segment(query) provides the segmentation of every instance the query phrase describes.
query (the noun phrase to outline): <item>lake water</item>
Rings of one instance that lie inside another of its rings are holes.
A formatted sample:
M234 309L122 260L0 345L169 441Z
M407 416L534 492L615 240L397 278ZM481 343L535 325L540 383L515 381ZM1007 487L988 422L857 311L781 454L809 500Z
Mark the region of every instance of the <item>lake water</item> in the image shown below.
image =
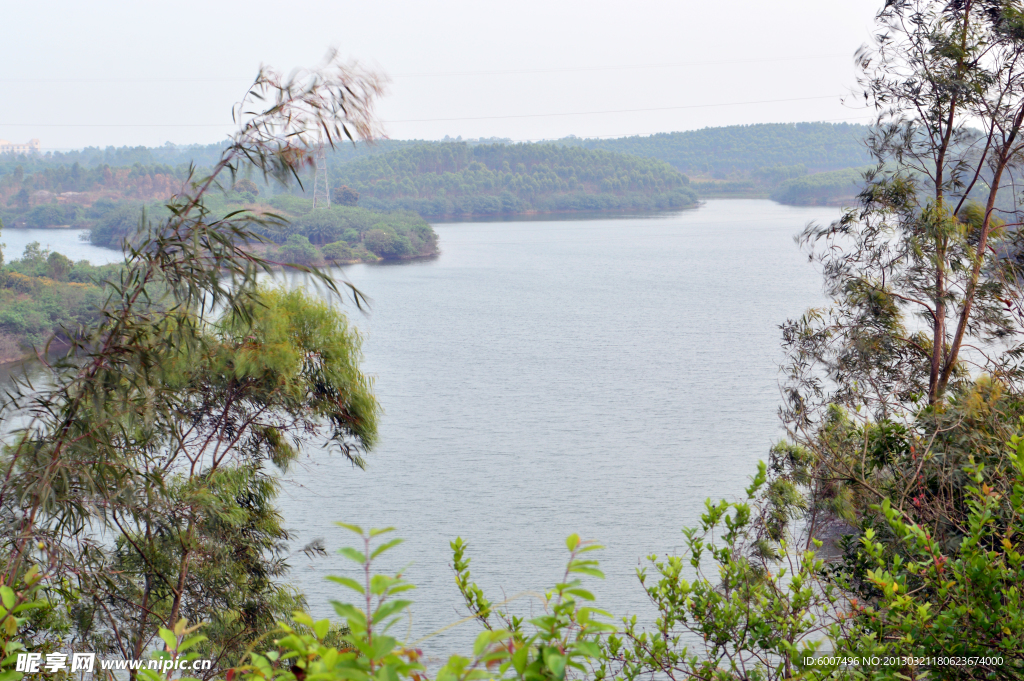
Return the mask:
M567 554L563 539L573 531L607 546L599 555L608 579L590 584L601 606L618 615L651 613L634 571L648 556L682 550L681 527L697 524L706 497L737 498L781 431L777 420L780 323L823 301L820 278L791 240L809 222L835 219L838 209L785 207L769 201L714 200L695 210L663 216L607 219L439 224L441 254L437 259L396 265L346 267L345 274L372 299L372 314L352 317L366 336L364 369L375 377L375 391L385 410L380 443L364 472L313 451L288 475L281 506L294 535L293 575L317 616L330 615L329 600L349 596L323 577L354 572L334 551L352 540L334 521L395 528L406 540L380 567L404 572L417 588L410 629L395 633L413 641L465 615L452 576L449 542L459 536L469 541L473 575L495 601L526 590L545 590L561 579ZM4 230L7 259L15 258L31 240L73 257L107 263L120 255L82 243L72 231ZM469 622L422 644L431 657L470 651L477 627ZM310 560L297 550L313 538L323 538L332 555ZM529 615L532 602L524 598L512 608Z
M88 230L56 229L16 229L8 228L3 230L0 240L3 244L3 251L5 262L20 258L27 245L33 242L38 242L42 248L58 252L74 261L87 260L95 265L106 264L123 260L122 254L118 251L93 245L83 238L88 236Z
M406 541L385 564L418 585L410 633L413 640L457 620L464 612L452 578L449 542L459 536L469 541L473 575L495 601L525 590L545 590L561 579L567 554L563 539L573 531L608 547L599 554L608 579L592 584L599 605L617 614L650 612L634 572L648 554L680 551L682 526L697 524L706 497L738 497L780 433L777 417L780 323L823 301L820 278L791 240L808 222L835 219L838 209L785 207L769 201L718 200L691 211L656 217L588 220L435 224L443 252L436 260L388 266L346 267L348 278L373 299L372 313L355 321L365 333L365 369L376 377L375 390L385 409L379 446L362 472L338 460L308 459L285 489L284 513L300 545L321 536L331 552L351 540L333 521L396 529ZM345 559L332 554L328 559L293 558L294 573L316 614L328 615L328 600L346 595L323 576L348 573ZM469 650L477 629L471 622L424 643L430 656ZM525 599L514 607L527 615L532 604Z

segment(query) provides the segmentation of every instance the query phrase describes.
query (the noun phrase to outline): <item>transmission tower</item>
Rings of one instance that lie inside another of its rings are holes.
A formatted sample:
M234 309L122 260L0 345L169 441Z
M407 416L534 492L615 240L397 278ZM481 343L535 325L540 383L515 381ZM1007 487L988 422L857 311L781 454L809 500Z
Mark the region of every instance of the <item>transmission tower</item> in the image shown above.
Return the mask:
M321 137L315 156L315 164L316 170L314 183L313 202L313 208L330 208L330 195L328 179L328 174L324 144Z

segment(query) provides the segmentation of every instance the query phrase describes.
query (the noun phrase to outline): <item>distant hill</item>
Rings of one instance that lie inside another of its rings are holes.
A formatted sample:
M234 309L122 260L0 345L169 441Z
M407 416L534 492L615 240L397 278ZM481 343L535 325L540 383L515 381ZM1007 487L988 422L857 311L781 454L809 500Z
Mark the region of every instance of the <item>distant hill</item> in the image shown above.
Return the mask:
M780 203L792 205L827 205L852 204L864 185L864 173L875 166L866 166L858 168L850 168L813 174L787 180L779 184L772 192L770 198Z
M330 185L348 184L362 195L360 204L375 209L407 209L432 217L588 210L637 210L677 208L693 205L696 196L772 197L783 201L810 200L806 192L826 191L794 180L804 176L866 166L871 160L862 143L868 126L843 123L798 123L736 126L612 139L565 138L549 144L511 144L505 139L429 142L414 140L383 140L371 145L343 143L327 153ZM180 189L190 163L208 169L219 157L223 144L181 146L167 145L160 147L93 148L28 156L0 155L0 217L10 226L65 225L96 218L88 208L97 201L161 201ZM289 190L264 184L258 176L259 194L265 199ZM801 190L780 192L779 187L785 183ZM312 175L302 178L310 190Z
M158 166L187 167L190 163L202 168L210 168L218 161L225 144L219 143L204 145L174 145L169 143L159 147L129 146L100 148L94 147L64 152L50 152L38 155L24 155L0 154L0 176L15 172L19 166L24 174L77 166L83 169L106 167L117 168L137 166L147 167ZM371 144L343 142L328 152L328 165L333 168L355 159L425 143L421 140L390 140L384 139Z
M423 144L342 164L331 178L332 184L343 184L360 193L359 204L376 210L408 209L425 216L485 215L567 211L672 209L696 205L696 195L689 186L688 178L662 161L610 152L548 144L510 144L472 145L460 143Z
M692 131L607 139L563 138L555 143L562 145L618 152L662 160L688 175L721 179L751 175L762 169L778 166L804 166L806 172L813 173L867 165L872 161L862 142L869 128L856 123L820 123L763 124L709 128Z

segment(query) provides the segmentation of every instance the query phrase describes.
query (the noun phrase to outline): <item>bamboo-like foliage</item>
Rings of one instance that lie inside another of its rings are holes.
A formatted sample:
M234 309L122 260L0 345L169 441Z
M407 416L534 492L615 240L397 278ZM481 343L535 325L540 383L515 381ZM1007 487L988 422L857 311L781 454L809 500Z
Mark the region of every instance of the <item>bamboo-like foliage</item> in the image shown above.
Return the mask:
M975 349L969 361L988 370L1006 370L1005 361L982 345L1020 331L1018 274L1001 256L1019 248L1015 237L1020 220L1015 196L1024 145L1024 16L1017 2L901 0L888 2L877 18L880 28L873 51L865 48L858 54L864 99L879 115L867 142L878 166L867 175L859 206L828 227L810 226L800 238L823 269L826 293L837 302L830 310L815 310L784 328L791 353L790 384L801 391L791 395L789 419L796 422L814 413L806 400L866 407L879 417L913 404L919 395L936 405L964 369L965 349ZM839 392L829 395L819 370L824 369Z
M813 480L810 513L854 520L889 490L910 488L894 478L896 469L920 472L920 458L911 463L900 458L912 454L932 460L939 421L919 415L941 413L973 390L971 376L989 372L1016 394L1021 382L1022 280L1018 257L1022 249L1021 214L1016 195L1024 149L1024 11L1018 1L891 0L879 11L874 45L857 53L863 99L878 115L866 144L878 163L867 175L858 205L828 226L811 225L797 238L822 270L830 306L812 310L782 326L786 352L783 417L792 445L774 453L780 480ZM899 451L883 452L875 466L874 450L898 443ZM946 472L958 475L959 463Z
M158 625L177 622L189 589L196 593L194 562L212 544L202 530L226 521L240 537L248 521L267 525L252 549L260 555L283 540L274 512L259 507L246 517L226 501L271 494L263 462L285 465L299 444L321 433L355 463L374 440L378 407L358 369L358 340L329 307L261 290L256 279L282 265L255 254L261 232L284 225L281 216L240 211L215 217L203 203L210 193L231 187L240 174L255 173L285 183L299 180L299 172L310 163L318 141L371 140L381 133L373 112L386 80L331 54L321 67L284 76L264 67L233 114L239 128L208 176L191 172L180 193L168 200L169 219L156 225L144 217L137 235L125 243L125 261L117 279L104 284L109 294L96 324L68 330L71 350L56 362L39 355L48 370L42 383L20 378L0 401L0 416L14 436L0 459L0 580L11 585L33 565L48 566L47 579L56 594L78 608L79 627L127 657L139 657ZM295 265L322 291L339 298L345 289L358 307L365 302L361 292L319 270ZM316 332L301 337L279 326L289 318L282 311L315 317ZM267 321L267 295L276 302L278 319Z

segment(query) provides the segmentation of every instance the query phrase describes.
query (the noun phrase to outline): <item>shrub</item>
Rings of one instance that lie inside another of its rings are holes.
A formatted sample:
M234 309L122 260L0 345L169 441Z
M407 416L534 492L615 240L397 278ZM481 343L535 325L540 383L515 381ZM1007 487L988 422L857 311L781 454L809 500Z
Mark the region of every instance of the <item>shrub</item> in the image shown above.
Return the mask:
M346 224L342 216L335 211L319 209L306 214L292 223L296 232L304 236L313 244L321 245L334 242L339 238Z
M304 236L292 234L281 248L281 255L288 262L303 265L308 265L319 259L320 254L317 248L310 243L309 239Z
M254 181L247 179L241 179L236 182L233 189L240 194L247 202L254 202L259 194L259 189Z
M52 252L47 259L46 270L48 277L57 281L67 281L74 264L68 257L56 252Z
M339 185L333 189L331 195L332 201L339 205L350 206L354 206L358 203L359 197L359 193L353 189L345 185Z
M312 210L312 200L287 194L283 194L273 197L270 201L270 205L277 210L295 215L303 215Z
M321 251L325 259L334 262L353 260L353 252L349 244L344 241L338 241L322 247Z
M365 247L376 255L383 257L385 253L390 251L391 247L391 236L381 229L373 229L366 233L363 240Z

